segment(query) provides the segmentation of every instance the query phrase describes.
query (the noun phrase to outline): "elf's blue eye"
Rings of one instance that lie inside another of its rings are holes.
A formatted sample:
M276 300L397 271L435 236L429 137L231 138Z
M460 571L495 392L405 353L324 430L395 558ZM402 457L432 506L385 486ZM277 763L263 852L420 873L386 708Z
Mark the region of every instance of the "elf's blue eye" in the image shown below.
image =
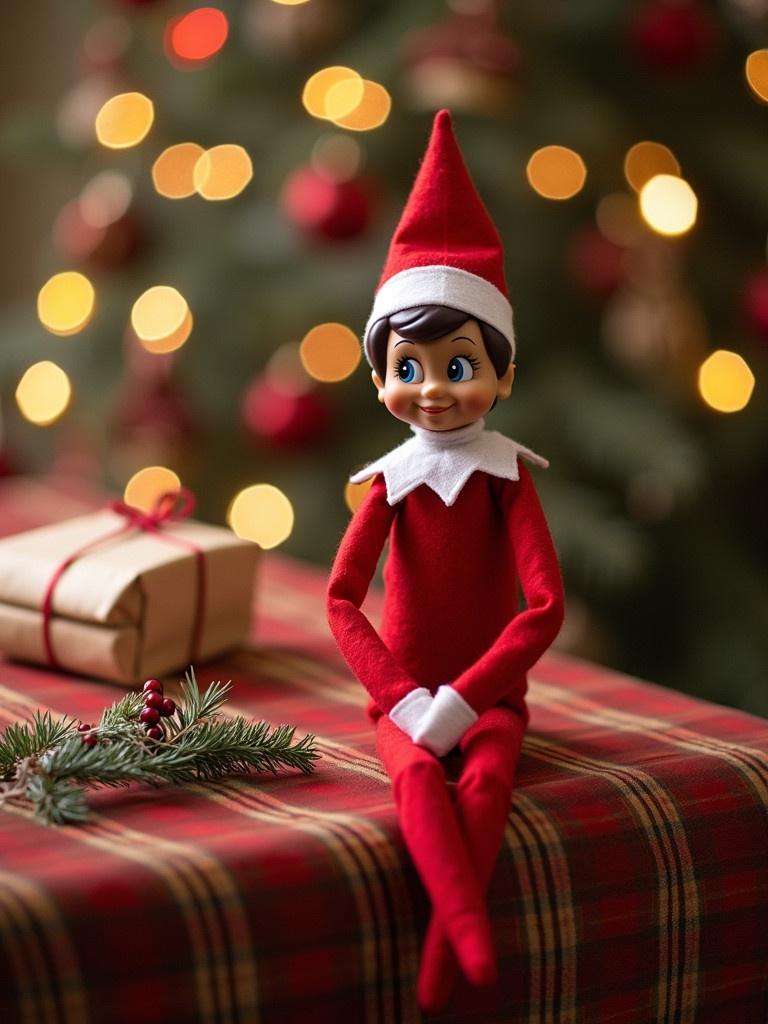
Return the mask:
M449 380L453 382L459 382L469 380L474 377L474 369L468 358L459 356L461 357L455 357L450 361L447 372Z
M421 383L424 378L423 370L421 365L418 360L406 357L401 360L397 367L397 374L400 380L405 383Z

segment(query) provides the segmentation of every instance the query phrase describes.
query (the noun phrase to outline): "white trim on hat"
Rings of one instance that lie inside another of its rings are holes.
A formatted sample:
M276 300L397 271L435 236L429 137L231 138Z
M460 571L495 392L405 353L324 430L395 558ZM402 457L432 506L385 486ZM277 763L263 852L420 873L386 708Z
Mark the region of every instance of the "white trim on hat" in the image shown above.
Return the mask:
M370 329L376 321L405 309L421 305L441 305L460 310L493 326L508 340L514 358L515 342L511 302L495 286L485 279L462 269L445 265L429 265L405 269L390 277L381 287L375 297L373 309L366 325L364 336L364 348L367 360L372 364L369 342Z

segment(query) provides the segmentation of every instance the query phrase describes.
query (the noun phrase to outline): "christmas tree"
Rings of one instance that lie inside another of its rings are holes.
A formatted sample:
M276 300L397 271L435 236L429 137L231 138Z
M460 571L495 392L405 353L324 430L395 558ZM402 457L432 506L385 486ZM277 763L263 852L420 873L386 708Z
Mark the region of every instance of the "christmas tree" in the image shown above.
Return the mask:
M77 39L75 61L60 60L38 102L6 105L1 135L5 160L33 182L57 181L62 203L19 204L14 222L37 254L1 314L5 461L28 473L73 463L111 489L141 495L141 469L160 465L197 493L201 517L253 533L260 543L327 565L357 495L344 484L350 472L395 445L404 433L377 404L358 345L391 231L415 173L434 109L450 106L469 166L504 240L519 345L513 399L494 410L488 424L549 457L552 467L536 478L563 564L569 601L563 648L720 702L768 714L768 590L764 533L768 415L761 393L768 338L768 272L766 268L768 51L763 50L768 13L764 0L503 4L485 0L415 0L411 3L243 0L203 8L173 0L76 1L15 11L17 77L24 79L23 53Z

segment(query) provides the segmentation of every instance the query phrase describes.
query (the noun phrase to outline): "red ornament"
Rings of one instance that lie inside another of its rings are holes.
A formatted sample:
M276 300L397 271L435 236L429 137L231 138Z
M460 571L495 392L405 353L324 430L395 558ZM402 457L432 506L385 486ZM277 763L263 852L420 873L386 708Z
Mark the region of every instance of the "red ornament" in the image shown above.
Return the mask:
M82 733L89 732L93 727L90 723L82 723L77 727L77 731Z
M742 304L744 315L749 326L762 340L768 341L768 270L762 269L750 275L745 284L742 296Z
M628 27L628 42L639 62L651 70L671 74L683 74L702 69L716 52L719 40L718 24L712 14L700 4L690 0L654 0L632 14Z
M586 226L572 239L567 252L567 270L570 278L578 288L587 298L601 302L607 299L616 291L624 276L624 261L625 249L608 240L596 227Z
M164 733L162 727L158 725L155 725L148 729L146 735L150 738L157 741L164 739Z
M374 203L373 191L369 183L360 178L344 181L335 181L325 176L310 166L302 166L289 176L282 189L280 203L282 211L291 222L309 237L317 240L334 242L350 240L361 236L369 226L373 215Z
M160 716L160 712L156 709L152 707L147 707L140 713L139 718L141 722L147 725L155 725L159 720Z
M332 421L329 408L316 389L312 389L296 392L280 389L269 376L255 378L244 393L241 406L241 415L246 428L257 440L288 449L300 449L316 446L325 440L330 430Z
M146 232L138 218L133 212L127 211L109 224L96 225L87 221L83 215L80 200L73 200L65 205L54 222L53 231L53 242L60 254L69 261L84 264L97 269L116 269L125 266L142 252L146 240Z
M97 736L94 732L82 733L82 744L90 748L94 747L98 742Z
M143 690L145 693L152 692L157 692L161 694L163 693L163 684L157 679L152 678L146 681L143 686Z
M164 698L156 691L151 691L146 694L144 699L145 707L156 710L159 712L162 707Z

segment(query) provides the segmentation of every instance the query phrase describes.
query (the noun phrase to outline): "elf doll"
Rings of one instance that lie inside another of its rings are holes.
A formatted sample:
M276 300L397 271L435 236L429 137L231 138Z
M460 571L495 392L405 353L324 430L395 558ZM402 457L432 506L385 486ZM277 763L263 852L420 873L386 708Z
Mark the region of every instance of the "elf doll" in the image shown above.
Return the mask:
M501 434L485 430L484 417L499 399L509 398L513 382L515 341L499 236L469 177L453 133L449 111L438 112L427 151L394 236L363 340L378 398L393 416L409 424L414 436L350 479L374 481L341 541L328 586L328 621L342 654L371 697L367 711L376 727L378 752L392 782L402 835L434 907L421 962L417 997L423 1009L438 1009L448 998L459 966L470 983L485 986L496 979L495 953L485 899L509 813L515 769L529 715L525 701L526 673L555 639L563 618L563 591L557 557L525 460L545 468L546 460ZM378 633L360 610L386 541L384 620ZM441 759L458 747L462 767L452 798ZM518 610L517 584L525 597L525 610Z

